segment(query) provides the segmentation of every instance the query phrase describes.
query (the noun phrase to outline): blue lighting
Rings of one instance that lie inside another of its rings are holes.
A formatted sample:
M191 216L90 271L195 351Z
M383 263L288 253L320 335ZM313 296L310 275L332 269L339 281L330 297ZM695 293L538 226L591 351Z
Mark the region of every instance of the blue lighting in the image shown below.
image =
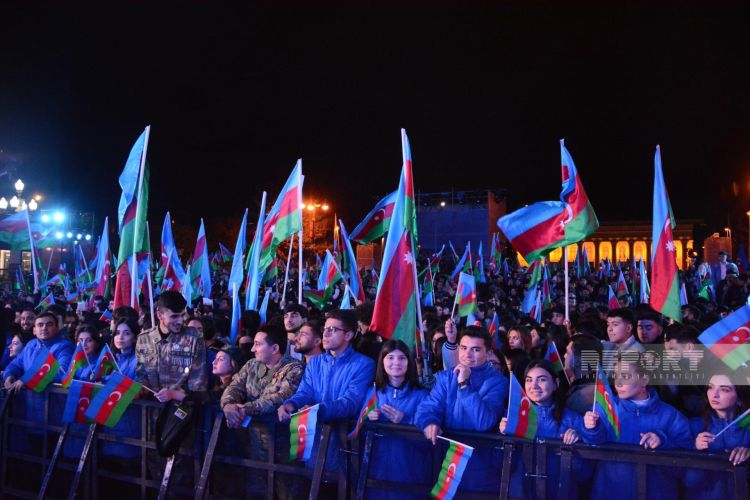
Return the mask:
M58 239L62 239L63 237L63 233L59 231L57 232L56 233L56 238Z
M41 221L44 223L48 223L50 222L50 218L49 215L45 214L44 213L41 217Z
M58 223L63 222L65 218L65 214L62 212L55 212L53 215L53 220Z
M85 236L85 240L88 241L92 240L91 239L91 235L90 234L86 234Z
M66 237L70 239L71 238L73 237L73 233L72 232L68 232L66 235Z

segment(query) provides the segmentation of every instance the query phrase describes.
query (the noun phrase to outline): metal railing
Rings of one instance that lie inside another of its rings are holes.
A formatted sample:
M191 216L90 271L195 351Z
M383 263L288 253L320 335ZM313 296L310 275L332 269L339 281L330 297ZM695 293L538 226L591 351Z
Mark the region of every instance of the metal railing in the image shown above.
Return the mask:
M73 427L59 423L59 415L50 412L62 407L67 391L55 386L35 396L43 403L43 417L32 422L19 413L23 406L0 390L0 497L29 498L49 497L61 493L59 485L55 490L52 480L66 474L63 482L68 498L96 499L117 490L112 481L137 489L139 498L175 496L218 499L223 497L218 486L227 481L220 467L231 466L266 475L265 499L274 498L274 486L281 479L300 478L310 499L319 499L323 482L336 482L336 498L366 498L368 488L380 488L427 495L438 475L443 456L442 447L431 447L431 458L425 466L430 467L433 484L427 485L400 483L369 477L373 447L378 439L385 437L425 443L423 433L411 426L366 422L357 442L346 441L346 430L352 427L350 421L319 426L320 440L313 468L288 461L288 448L281 450L277 445L288 447L288 425L278 423L273 416L254 418L250 426L262 426L270 433L264 459L236 455L221 449L222 440L231 444L244 429L229 429L224 423L224 416L216 404L197 408L194 424L195 439L191 447L181 447L178 453L188 458L193 468L193 483L189 485L170 484L168 472L163 482L149 475L148 456L155 453L152 423L162 405L156 401L135 400L130 408L136 408L140 419L140 431L138 437L127 437L104 432L96 425ZM574 480L573 466L574 460L632 464L635 469L635 481L638 498L646 498L649 465L722 472L731 476L736 499L748 499L748 466L731 466L727 454L676 450L645 450L636 446L611 444L595 446L581 444L567 445L556 439L540 439L533 441L490 433L447 431L446 436L480 449L497 451L501 458L498 465L499 483L497 491L483 494L461 494L461 498L509 498L514 460L522 460L527 480L536 498L547 498L552 493L560 500L571 498L571 485ZM103 463L99 444L116 443L137 447L140 456L133 460L133 471L113 471ZM326 471L326 457L334 435L338 435L343 466L335 471ZM66 440L74 437L85 440L82 454L73 461L61 459L61 451ZM559 480L553 486L548 482L547 458L552 455L560 457ZM17 450L13 440L32 434L39 449ZM29 475L31 487L25 489L17 483L23 477L9 476L9 467ZM107 487L100 486L100 481L107 481ZM232 482L240 479L232 474Z

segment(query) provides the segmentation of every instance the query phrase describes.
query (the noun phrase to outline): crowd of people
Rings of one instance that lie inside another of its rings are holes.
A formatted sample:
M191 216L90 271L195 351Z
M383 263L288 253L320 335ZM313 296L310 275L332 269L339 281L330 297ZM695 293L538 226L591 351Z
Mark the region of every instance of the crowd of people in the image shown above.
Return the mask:
M730 465L743 465L750 456L750 431L740 424L718 433L750 407L749 375L742 369L731 371L707 352L699 365L700 380L689 384L663 376L642 360L649 350L671 352L685 367L702 331L748 301L748 272L722 256L710 272L705 264L692 263L679 274L688 296L681 323L667 320L640 300L638 292L620 298L620 308L608 307L608 290L622 270L630 290L638 291L638 273L630 273L629 262L570 275L569 319L565 318L564 270L552 268L549 278L550 300L539 323L519 310L530 278L528 270L507 258L503 266L488 262L477 286L478 308L472 320L452 316L457 284L449 278L456 261L444 255L434 279L432 305L421 307L424 344L416 338L417 349L370 328L377 285L374 269L360 269L366 299L351 309L340 303L345 287L343 281L321 311L307 301L282 303L282 296L296 298L297 273L291 268L285 295L282 280L274 284L264 324L258 311L243 311L236 340L230 341L231 301L218 285L213 301L197 300L189 305L177 291L160 293L151 319L148 305L115 308L110 323L101 322L102 314L113 306L102 297L95 297L96 310L77 311L58 303L38 311L39 294L7 293L0 320L6 346L0 365L6 391L21 393L26 419L41 422L45 415L37 394L22 389L20 379L41 347L48 349L62 367L54 382L63 379L77 343L81 344L89 363L74 374L75 379L91 381L91 369L105 344L113 350L120 372L145 385L139 397L188 406L218 405L234 438L223 441L223 450L263 461L275 436L274 452L279 463L289 460L289 433L278 432L294 413L318 404L318 423L350 421L358 416L369 388L375 385L378 406L366 418L416 428L425 436L421 443L384 436L374 446L369 477L431 488L434 483L429 456L442 434L454 430L504 434L508 429L507 409L510 376L517 378L537 412L537 437L560 439L566 444L633 444L648 449L678 449L727 452ZM713 498L732 497L735 488L727 473L652 466L648 472L648 498ZM636 498L635 465L615 462L574 461L572 496ZM460 482L459 491L498 492L503 452L491 446L475 450ZM593 410L596 371L606 358L613 359L611 377L619 423L618 433ZM228 494L261 493L267 488L265 473L238 469L221 481ZM141 452L135 447L110 441L102 451L102 458L118 470L137 470ZM510 496L533 497L533 481L520 458L513 459ZM302 478L279 475L273 489L279 498L299 498L310 484ZM129 408L119 424L108 432L127 437L140 436L142 425L134 408ZM560 468L558 456L547 457L547 496L554 497ZM329 472L343 467L337 436L333 434L325 465ZM29 450L39 445L39 431L31 429L12 444ZM424 496L370 488L368 498L418 498ZM175 459L173 481L188 481L192 469ZM149 471L159 480L165 459L149 453ZM564 370L560 373L545 356L553 343L561 356ZM714 293L707 298L701 293L706 275L715 280ZM79 456L81 443L73 440L64 449L67 457ZM304 287L316 282L316 269L309 269ZM216 283L226 282L227 271L218 271ZM190 446L195 436L187 435L183 446Z

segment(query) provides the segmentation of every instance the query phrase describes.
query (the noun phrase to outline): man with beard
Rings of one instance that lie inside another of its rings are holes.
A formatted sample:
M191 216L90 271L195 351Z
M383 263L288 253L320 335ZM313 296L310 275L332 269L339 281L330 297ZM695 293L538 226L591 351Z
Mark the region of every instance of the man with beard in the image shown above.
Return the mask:
M300 329L308 316L308 312L306 308L299 304L293 303L287 305L284 309L284 313L283 317L285 329L287 333L288 343L286 354L291 357L300 360L302 359L302 354L298 353L295 348L297 336Z

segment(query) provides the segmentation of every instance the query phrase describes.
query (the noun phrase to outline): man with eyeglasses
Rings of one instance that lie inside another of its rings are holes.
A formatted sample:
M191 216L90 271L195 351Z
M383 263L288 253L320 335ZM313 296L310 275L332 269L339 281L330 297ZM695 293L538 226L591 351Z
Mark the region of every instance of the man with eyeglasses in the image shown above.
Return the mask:
M351 345L357 326L357 317L352 310L335 310L328 313L323 330L323 346L325 353L311 358L308 363L300 385L295 394L278 408L279 421L284 422L289 420L292 414L319 403L318 421L324 423L336 420L356 417L363 403L367 389L374 381L375 364L370 358L354 351ZM338 450L339 446L337 433L332 433L326 460L326 470L331 471L337 470L342 464ZM320 433L312 449L312 457L316 456ZM312 459L306 465L311 468L315 465Z
M284 309L284 314L283 319L288 341L287 344L286 355L298 360L302 360L303 356L295 350L295 343L300 329L308 317L308 311L304 306L294 303L290 303Z

